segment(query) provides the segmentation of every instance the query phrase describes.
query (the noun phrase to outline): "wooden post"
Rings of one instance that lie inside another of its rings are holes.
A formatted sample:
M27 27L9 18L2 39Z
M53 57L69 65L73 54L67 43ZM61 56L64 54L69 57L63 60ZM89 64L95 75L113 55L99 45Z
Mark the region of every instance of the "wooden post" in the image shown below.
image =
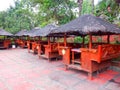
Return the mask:
M64 35L64 45L66 48L67 44L67 41L66 32Z
M103 41L102 38L102 34L101 37L101 42L100 43L104 42Z
M50 37L48 37L48 45L50 45Z
M84 47L85 37L86 36L83 36L82 47Z
M107 38L107 42L109 45L110 41L110 35L108 35Z
M28 36L27 40L28 38L28 41L30 41L30 37Z
M89 39L90 37L89 42L89 49L93 48L92 47L92 36L93 35L89 34Z
M28 35L27 40L28 38L27 44L29 54L30 52L30 37Z
M53 42L55 42L55 37L53 37Z
M36 39L38 39L37 35L35 38L35 41L39 41Z
M39 36L38 35L38 40L41 41L41 37Z
M40 36L37 36L38 39L37 44L39 44L41 40Z

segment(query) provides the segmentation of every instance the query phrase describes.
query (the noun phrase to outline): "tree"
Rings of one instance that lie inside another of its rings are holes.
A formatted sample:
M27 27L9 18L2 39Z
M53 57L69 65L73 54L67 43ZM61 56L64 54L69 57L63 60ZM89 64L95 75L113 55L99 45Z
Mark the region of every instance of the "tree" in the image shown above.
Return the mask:
M59 24L63 24L70 21L71 20L75 18L75 16L72 10L73 9L76 7L77 7L77 5L74 1L68 0L31 0L31 2L32 2L34 6L38 6L39 7L39 11L38 13L40 17L40 19L44 25L43 26L46 24L54 22Z
M111 22L115 22L114 21L116 18L116 16L117 18L120 13L120 8L118 4L118 2L117 4L115 0L102 0L98 5L96 8L96 15L99 16L100 16L105 19Z
M81 15L82 13L82 15L87 14L91 14L92 9L91 2L92 1L87 0L83 0L82 7Z
M1 17L0 22L1 23L0 27L4 29L10 31L8 32L15 33L19 31L19 30L26 29L28 30L32 28L36 25L37 27L36 22L36 21L34 17L35 15L33 13L32 8L31 10L28 2L25 2L28 0L18 0L16 1L15 2L15 6L13 7L11 6L8 10L4 12L0 12L0 19Z
M83 0L78 0L77 3L78 1L79 9L79 17L81 15L82 7Z
M1 12L0 13L0 28L6 29L5 28L5 18L7 15L7 13L3 11Z
M94 0L91 1L92 5L92 14L94 14Z

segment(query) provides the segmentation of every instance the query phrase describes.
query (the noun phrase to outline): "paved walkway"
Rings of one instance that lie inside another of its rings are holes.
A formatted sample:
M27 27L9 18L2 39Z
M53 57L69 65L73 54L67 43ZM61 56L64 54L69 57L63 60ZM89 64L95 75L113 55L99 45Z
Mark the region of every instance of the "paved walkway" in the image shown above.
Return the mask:
M39 59L38 56L31 53L28 53L26 49L10 49L8 50L0 50L0 90L120 90L120 72L112 71L114 70L109 70L99 74L100 75L95 75L93 80L92 81L88 80L86 72L79 71L71 69L66 71L63 66L62 61L56 61L48 62L48 61L43 59Z

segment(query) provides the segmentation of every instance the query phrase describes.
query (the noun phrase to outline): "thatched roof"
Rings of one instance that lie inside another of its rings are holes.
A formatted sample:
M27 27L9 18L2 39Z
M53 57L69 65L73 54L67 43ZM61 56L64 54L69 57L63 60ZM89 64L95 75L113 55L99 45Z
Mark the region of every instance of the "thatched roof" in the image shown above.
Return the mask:
M51 32L54 33L62 33L75 34L79 34L83 35L84 34L88 34L90 33L98 35L101 34L116 33L120 33L120 29L114 25L98 17L96 17L92 15L82 15L84 16L79 16L81 17L74 19L76 20L73 20L70 22L66 24L61 26L54 31Z
M12 34L2 29L0 29L0 36L12 36Z
M52 32L51 31L55 30L58 26L50 24L48 25L47 25L34 33L34 36L50 36L48 35Z
M27 30L22 30L18 32L14 35L17 36L26 36Z
M34 36L34 33L39 30L41 29L38 27L36 27L26 33L26 35L31 36L31 37Z

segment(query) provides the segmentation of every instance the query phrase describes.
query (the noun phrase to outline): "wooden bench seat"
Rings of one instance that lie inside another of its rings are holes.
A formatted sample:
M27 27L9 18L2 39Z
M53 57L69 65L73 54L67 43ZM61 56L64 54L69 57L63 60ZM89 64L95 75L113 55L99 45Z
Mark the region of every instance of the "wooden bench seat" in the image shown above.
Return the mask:
M27 40L16 39L18 40L14 41L18 44L17 45L21 47L22 48L28 47L27 46Z
M95 48L97 49L82 48L80 48L80 59L77 60L80 60L80 65L79 63L80 70L82 70L88 72L88 74L91 78L92 77L92 73L99 70L106 68L109 68L107 67L111 66L111 60L120 56L120 45L106 44L101 44L103 45L99 45ZM62 47L60 48L65 50L65 54L63 54L63 61L66 67L70 67L72 65L73 67L73 64L71 58L71 48L69 47Z
M0 41L0 47L3 48L9 48L10 44L11 44L11 40L7 39L7 40Z
M57 58L59 56L58 49L58 43L51 43L48 45L44 45L45 49L45 54L46 58L50 59L51 58Z
M81 51L84 53L85 52L89 54L89 58L93 61L95 61L99 63L103 61L111 59L116 58L120 55L120 45L115 45L110 44L106 45L98 45L98 48L97 49L93 49L81 48Z
M98 45L98 48L97 49L93 49L81 48L81 67L87 71L88 72L92 74L92 72L105 68L111 66L111 60L120 56L120 45L116 45L108 44L106 45Z

